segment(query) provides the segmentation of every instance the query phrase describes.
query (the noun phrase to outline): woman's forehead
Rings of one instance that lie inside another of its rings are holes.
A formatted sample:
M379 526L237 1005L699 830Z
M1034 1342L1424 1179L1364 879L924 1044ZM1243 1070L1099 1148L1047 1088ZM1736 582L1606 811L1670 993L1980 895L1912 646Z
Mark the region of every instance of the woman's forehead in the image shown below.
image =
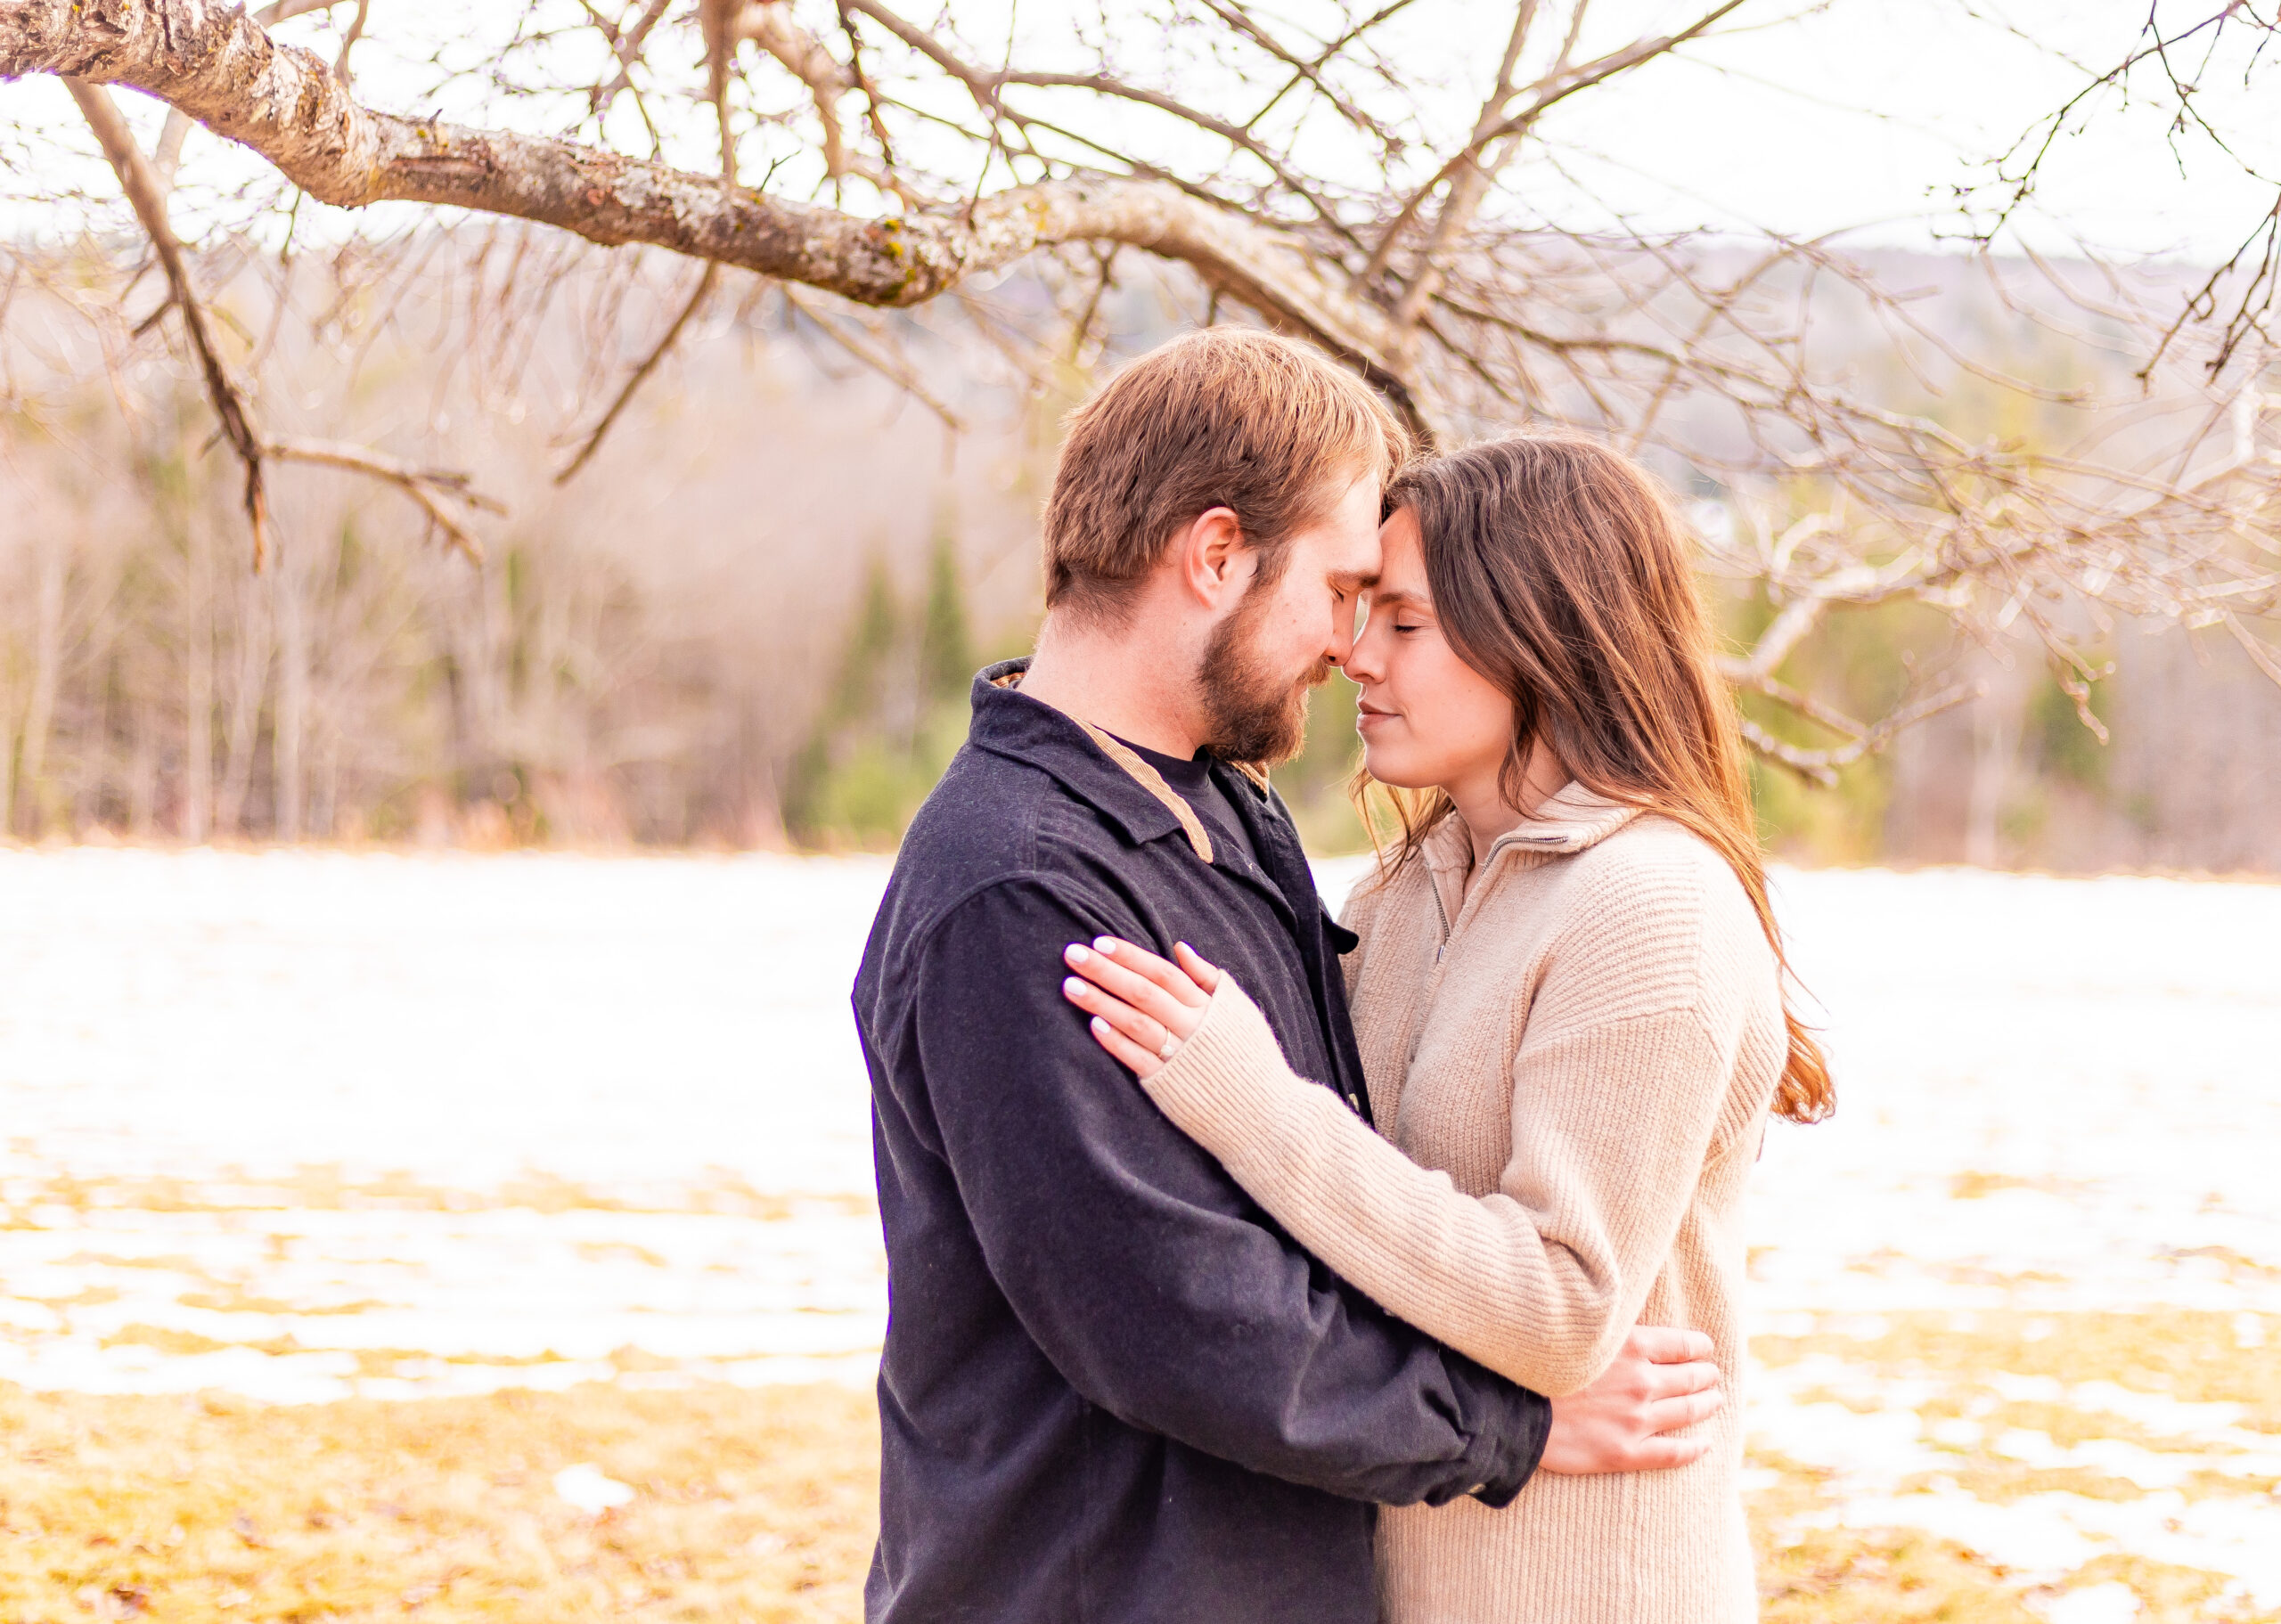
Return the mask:
M1422 602L1427 599L1427 585L1423 563L1421 535L1414 510L1401 507L1385 521L1380 533L1383 558L1374 596L1381 600L1405 599Z

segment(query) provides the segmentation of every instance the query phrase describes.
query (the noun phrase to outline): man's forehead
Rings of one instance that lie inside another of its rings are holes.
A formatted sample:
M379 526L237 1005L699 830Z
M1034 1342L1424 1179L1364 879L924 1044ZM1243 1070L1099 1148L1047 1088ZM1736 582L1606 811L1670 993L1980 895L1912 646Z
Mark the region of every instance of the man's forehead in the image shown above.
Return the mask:
M1383 563L1383 550L1375 527L1366 530L1343 530L1329 538L1329 543L1322 550L1321 558L1325 576L1341 586L1376 581Z
M1343 505L1349 510L1333 527L1337 539L1329 563L1331 574L1343 581L1375 579L1381 566L1382 553L1378 517L1380 499L1378 483L1367 477L1355 482Z

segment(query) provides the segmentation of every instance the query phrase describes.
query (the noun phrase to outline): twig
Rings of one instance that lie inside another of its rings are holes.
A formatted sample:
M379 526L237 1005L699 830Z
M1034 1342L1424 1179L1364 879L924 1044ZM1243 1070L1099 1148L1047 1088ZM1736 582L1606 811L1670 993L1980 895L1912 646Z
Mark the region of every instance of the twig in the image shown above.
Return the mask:
M1987 690L1983 681L1956 684L1894 711L1871 727L1849 722L1844 725L1860 730L1844 745L1827 749L1808 749L1782 740L1746 716L1739 721L1745 743L1761 756L1823 788L1834 787L1840 769L1883 750L1900 733L1931 717L1981 697ZM1826 726L1836 725L1814 712L1823 709L1794 690L1786 690L1777 700ZM1812 709L1801 708L1800 700Z
M885 377L927 407L954 434L962 432L964 425L957 413L928 390L910 368L893 356L853 336L808 306L791 287L781 290L789 307L801 314L854 359Z
M607 85L597 86L590 96L590 116L599 120L606 114L617 94L630 87L632 69L640 57L648 36L667 8L670 0L650 0L643 12L633 28L625 31L613 45L620 66L617 75Z
M574 456L555 476L553 482L558 486L567 483L591 460L604 438L642 384L672 348L686 324L691 320L718 282L719 262L707 261L691 295L655 347L631 374L615 399Z
M268 442L263 449L274 460L321 465L364 474L396 486L415 502L471 565L484 562L484 549L453 504L467 510L505 514L504 505L472 488L468 474L455 470L422 468L357 446L339 442L287 437Z
M362 37L368 17L370 0L356 0L356 11L349 26L344 34L333 69L344 85L353 82L348 61L352 49Z
M1594 86L1657 58L1697 37L1746 0L1727 0L1674 34L1640 41L1575 69L1566 80L1540 87L1541 94L1517 112L1478 130L1464 149L1451 157L1424 184L1414 190L1379 240L1359 277L1366 282L1384 271L1394 247L1426 200L1440 186L1478 160L1490 143L1526 130L1553 105Z

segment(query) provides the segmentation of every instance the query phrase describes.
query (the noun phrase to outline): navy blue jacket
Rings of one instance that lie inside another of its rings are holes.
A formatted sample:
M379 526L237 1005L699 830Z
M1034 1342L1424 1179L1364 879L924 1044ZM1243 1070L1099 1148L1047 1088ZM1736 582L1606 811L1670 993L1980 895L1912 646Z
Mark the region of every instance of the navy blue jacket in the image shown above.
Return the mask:
M866 1592L871 1623L1108 1624L1145 1620L1371 1624L1373 1503L1508 1502L1536 1465L1549 1406L1384 1313L1304 1252L1100 1050L1059 990L1065 945L1110 932L1166 953L1181 939L1234 974L1266 1015L1296 1071L1363 1097L1329 919L1281 803L1223 766L1213 775L1235 803L1259 861L1226 850L1203 862L1172 813L1062 714L993 681L1013 664L977 678L970 737L909 831L867 945L853 1001L873 1089L877 1175L889 1266L890 1313L879 1389L882 1426L881 1531Z

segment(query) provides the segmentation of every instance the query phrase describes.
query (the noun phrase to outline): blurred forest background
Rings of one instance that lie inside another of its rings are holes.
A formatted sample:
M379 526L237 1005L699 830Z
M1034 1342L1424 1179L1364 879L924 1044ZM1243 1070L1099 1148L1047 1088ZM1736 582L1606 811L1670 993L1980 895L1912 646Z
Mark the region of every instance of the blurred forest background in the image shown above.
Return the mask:
M0 16L0 74L13 75L0 167L0 837L871 849L890 847L960 742L970 672L1028 643L1040 611L1034 529L1063 416L1121 360L1198 322L1253 320L1305 335L1369 379L1423 435L1452 444L1540 421L1588 427L1648 460L1688 505L1726 631L1770 836L1796 861L2281 872L2281 627L2272 513L2281 496L2281 394L2271 388L2281 238L2252 78L2276 25L2236 6L2170 5L2139 19L2071 13L1732 16L1740 4L1491 8L1330 5L1294 20L1228 0L922 18L875 0L537 4L478 17L278 0L255 13L25 0ZM1353 850L1352 690L1334 678L1281 784L1318 850ZM1688 153L1743 130L1737 201L1707 203ZM1838 150L1806 151L1796 135L1846 85L1866 98ZM2191 165L2191 208L2152 204ZM1935 96L1916 69L1940 56L1956 84Z
M1034 530L1061 416L1084 385L1074 366L1060 394L1013 377L977 325L897 320L915 393L857 363L802 309L764 291L700 318L579 479L555 486L560 403L627 358L590 340L598 329L645 335L670 315L688 275L661 255L597 250L510 225L432 231L372 254L305 262L282 284L206 256L214 307L300 386L316 431L343 439L442 441L510 510L477 567L390 486L287 466L274 474L278 559L251 573L233 479L195 383L162 355L77 354L69 297L116 298L108 265L57 263L41 288L19 292L5 331L12 374L70 375L67 412L0 415L0 825L17 837L889 848L963 736L968 678L981 662L1025 649L1040 608ZM2102 744L2031 641L1974 642L1919 604L1846 610L1843 632L1802 650L1793 669L1854 714L1883 714L1901 682L1950 674L1986 683L1979 698L1916 726L1823 788L1761 763L1761 805L1776 845L1795 861L2281 871L2281 691L2222 633L2117 621L2097 644L2114 671L2091 690ZM2048 363L2048 335L1995 297L1971 261L1892 253L1867 257L1884 281L1925 290L1915 314L1958 347L2023 373ZM1967 432L2036 433L2015 398L1964 383L1933 399L1888 356L1874 323L1831 295L1820 331L1857 387ZM1344 793L1353 758L1352 690L1337 678L1317 696L1306 754L1278 776L1319 850L1352 850L1364 838ZM1200 318L1191 290L1140 269L1103 298L1100 342L1112 363ZM1706 532L1747 522L1716 479L1664 457L1661 466ZM1739 649L1772 615L1762 590L1711 578ZM989 295L1006 307L1046 297L1016 276ZM358 358L352 390L327 371L346 345Z

